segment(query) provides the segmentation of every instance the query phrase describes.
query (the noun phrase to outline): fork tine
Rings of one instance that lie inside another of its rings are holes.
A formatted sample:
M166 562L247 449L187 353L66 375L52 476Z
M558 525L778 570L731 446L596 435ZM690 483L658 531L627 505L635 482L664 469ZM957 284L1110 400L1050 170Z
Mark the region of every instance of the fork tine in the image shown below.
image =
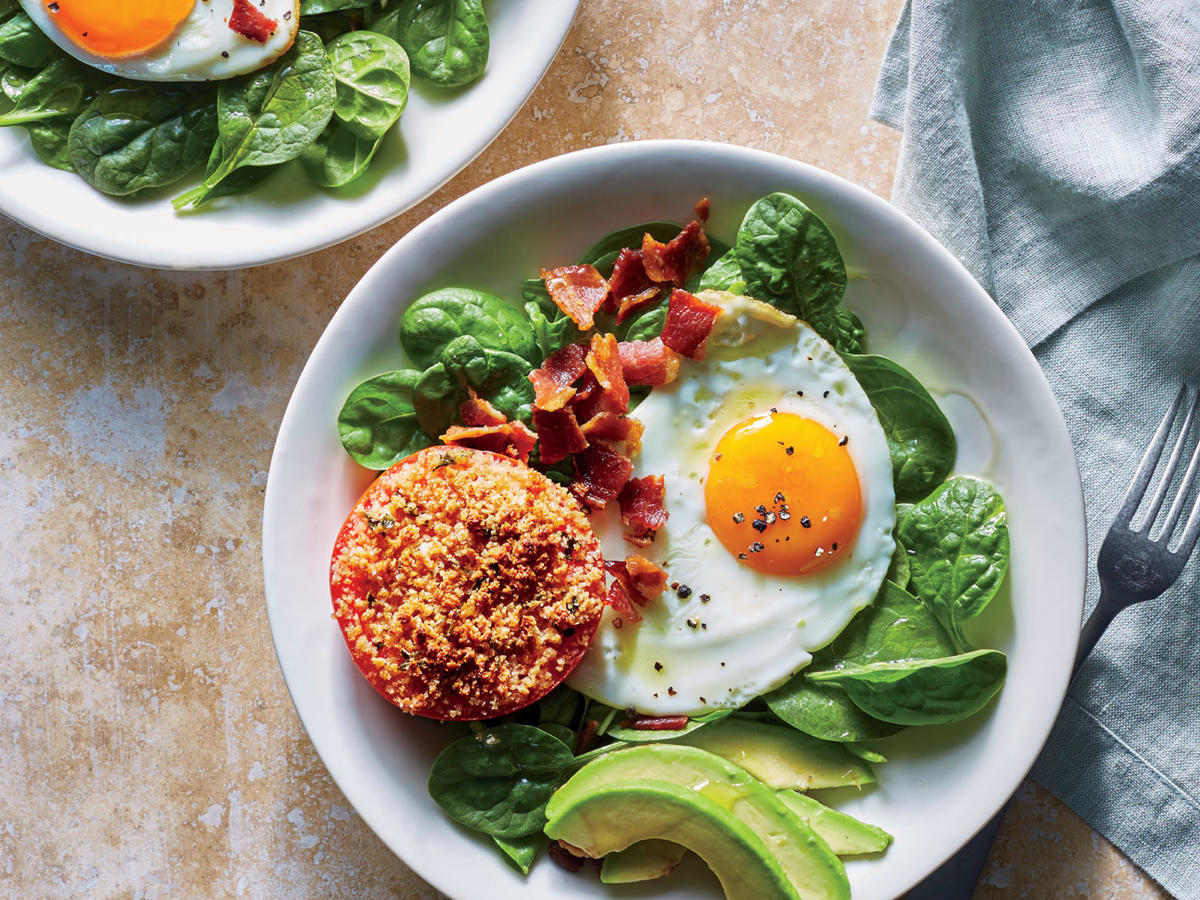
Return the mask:
M1198 440L1187 469L1167 516L1161 535L1161 540L1168 541L1181 516L1192 486L1200 469L1200 440ZM1186 431L1181 437L1181 441L1187 437Z
M1164 447L1172 425L1185 397L1187 385L1181 385L1180 391L1158 427L1128 488L1114 523L1122 527L1128 526L1147 488Z
M1200 497L1197 497L1188 520L1186 528L1179 547L1174 552L1178 554L1182 554L1185 559L1192 553L1200 539Z
M1148 535L1171 487L1171 483L1179 463L1183 456L1190 434L1192 424L1200 404L1200 393L1199 391L1188 409L1168 461L1146 515L1143 530ZM1179 515L1174 505L1171 510L1176 518L1168 523L1160 533L1164 536L1169 536ZM1189 472L1185 477L1181 490L1180 500L1187 491L1187 483L1192 474L1190 467ZM1190 465L1195 465L1195 457Z

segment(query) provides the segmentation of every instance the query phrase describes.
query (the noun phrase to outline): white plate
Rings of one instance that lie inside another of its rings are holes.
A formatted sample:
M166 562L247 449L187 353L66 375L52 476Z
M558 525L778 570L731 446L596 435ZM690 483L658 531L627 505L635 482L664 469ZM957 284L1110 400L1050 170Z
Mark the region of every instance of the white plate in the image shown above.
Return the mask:
M490 30L489 68L478 82L458 92L437 92L415 84L398 130L389 135L368 173L356 184L333 192L313 188L294 164L275 177L261 190L246 196L221 199L195 212L175 214L169 201L197 182L195 178L127 201L93 191L79 176L47 167L36 158L22 128L0 128L0 212L55 240L101 256L145 266L182 269L229 269L263 264L305 254L338 243L390 220L428 196L460 171L494 139L520 109L546 71L568 33L579 0L506 0L486 3Z
M718 897L715 881L700 871L696 888L685 877L616 892L587 875L571 877L543 858L526 881L510 869L484 841L449 822L424 789L431 761L450 736L437 726L403 715L379 698L353 666L331 614L326 565L337 530L370 477L347 459L336 438L335 417L348 392L364 377L404 364L395 336L400 315L410 300L435 287L464 282L516 298L519 281L542 265L566 263L606 231L647 219L686 219L700 195L712 198L711 233L729 241L750 202L776 189L795 192L828 221L856 278L846 297L866 322L870 346L910 367L938 397L961 437L957 469L991 478L1008 502L1013 560L1007 587L970 631L979 644L1009 653L1010 675L996 705L961 725L914 729L880 744L890 761L881 768L879 786L860 792L841 790L827 800L892 832L897 840L883 857L847 864L856 900L895 897L935 868L990 818L1017 787L1045 740L1066 689L1081 618L1086 556L1082 496L1072 445L1050 390L1030 352L996 306L952 256L914 223L879 198L826 172L767 153L711 143L664 141L627 144L582 151L530 166L477 189L436 214L395 245L357 285L325 331L299 380L281 426L267 485L264 519L264 564L269 617L284 677L311 739L339 786L379 837L424 878L457 900L577 896Z

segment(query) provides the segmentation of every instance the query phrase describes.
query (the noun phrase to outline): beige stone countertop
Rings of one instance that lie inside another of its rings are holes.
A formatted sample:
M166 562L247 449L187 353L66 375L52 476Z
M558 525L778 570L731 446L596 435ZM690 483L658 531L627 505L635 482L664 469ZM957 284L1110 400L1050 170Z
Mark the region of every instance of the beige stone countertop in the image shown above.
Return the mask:
M300 260L239 272L195 274L145 270L95 259L0 219L0 815L0 896L13 898L392 897L409 899L439 897L385 848L342 797L313 751L289 700L270 642L261 574L260 521L270 453L286 402L308 353L346 292L390 245L443 204L494 177L547 156L604 143L655 137L697 137L734 142L787 155L830 170L887 197L900 136L867 118L873 80L901 0L583 0L578 20L542 84L495 143L461 175L414 210L364 236ZM985 871L976 898L1146 898L1166 896L1116 850L1038 786L1023 786Z

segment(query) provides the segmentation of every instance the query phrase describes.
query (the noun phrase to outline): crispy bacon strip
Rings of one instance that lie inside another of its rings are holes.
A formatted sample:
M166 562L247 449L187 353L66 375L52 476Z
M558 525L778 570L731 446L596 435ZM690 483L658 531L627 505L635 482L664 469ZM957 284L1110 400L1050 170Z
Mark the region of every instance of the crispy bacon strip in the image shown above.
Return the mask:
M686 727L688 723L688 716L638 716L624 720L622 726L636 730L671 731L680 730Z
M681 287L705 267L710 251L710 246L701 223L693 220L675 238L665 244L656 240L648 233L644 235L642 244L643 264L647 276L653 281L659 283L671 282Z
M629 391L624 377L617 339L613 334L595 334L592 338L585 362L606 395L604 407L607 411L618 412L627 412L630 398Z
M628 480L618 497L625 539L638 546L647 546L653 541L657 530L666 525L669 515L665 507L665 478L659 474Z
M541 367L530 373L528 377L535 389L535 407L548 411L555 411L563 408L577 392L572 385L587 369L585 359L587 351L581 345L571 344L564 347L547 357Z
M543 464L552 465L565 459L569 455L583 451L588 445L588 439L581 430L574 414L570 409L544 410L535 407L532 414L533 422L539 441L539 459Z
M616 311L619 323L634 311L659 296L661 288L647 276L643 262L643 253L639 250L624 248L619 254L614 264L612 275L609 281L610 293L606 308L610 311Z
M520 421L498 425L474 427L452 426L439 438L444 444L490 451L514 458L527 463L530 454L538 439L534 433Z
M607 605L611 606L616 614L626 621L636 623L642 621L642 616L634 605L628 592L620 580L614 580L610 585L606 600Z
M470 397L460 408L460 415L463 425L470 427L482 427L504 425L507 421L507 417L486 400L479 397L473 390L469 389Z
M628 318L655 304L661 299L662 293L661 288L654 286L639 294L624 298L619 302L616 320L619 325Z
M666 571L652 562L639 555L634 554L627 557L625 563L631 585L636 592L647 601L660 596L665 590L668 578Z
M234 0L233 9L228 20L228 26L231 30L256 43L265 44L276 31L278 24L276 20L268 17L256 6L249 0Z
M695 211L697 218L702 225L707 225L710 214L711 204L710 199L706 196L700 198L695 205Z
M667 317L661 337L664 345L677 352L692 359L704 359L707 341L718 315L723 311L720 307L703 301L688 292L677 289L672 292L669 302Z
M640 448L644 427L639 420L611 412L601 412L581 425L583 433L589 441L600 440L615 444L626 443L626 454L633 457Z
M584 450L573 457L575 480L570 489L592 510L603 508L618 495L632 473L632 463L628 458L609 445L597 442L590 445Z
M679 355L665 345L661 336L649 341L638 340L620 343L618 349L622 364L623 374L628 385L660 386L671 382L677 377L680 365Z
M593 265L576 265L559 267L549 270L541 269L540 273L553 302L585 332L593 327L595 314L605 302L609 293L609 284Z

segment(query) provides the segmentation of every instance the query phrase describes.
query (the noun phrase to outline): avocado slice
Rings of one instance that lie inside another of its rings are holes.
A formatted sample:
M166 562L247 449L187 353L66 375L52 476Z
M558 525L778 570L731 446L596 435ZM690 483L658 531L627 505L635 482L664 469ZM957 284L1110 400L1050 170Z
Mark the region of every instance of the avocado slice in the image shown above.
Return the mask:
M838 856L850 856L880 852L886 849L894 839L889 833L879 827L866 823L847 814L825 806L809 796L788 790L778 791L778 798L793 811L802 817L808 824L830 847Z
M685 847L665 840L652 839L639 842L623 850L607 854L604 858L599 879L605 884L623 884L651 880L672 874L679 865L687 851Z
M862 786L876 781L876 774L866 762L839 744L813 738L788 726L739 717L733 717L709 724L671 742L705 749L741 767L772 788L803 790L848 786Z
M782 868L798 893L807 900L847 900L850 888L841 861L800 817L792 813L772 792L744 770L717 755L691 746L664 743L643 745L610 753L587 764L552 796L546 811L550 818L574 802L575 794L639 780L663 783L683 788L688 796L712 800L747 825ZM669 832L645 835L687 845ZM712 859L702 855L712 868Z
M667 836L703 858L719 880L727 900L802 900L780 866L750 828L719 803L679 785L647 780L626 781L619 784L587 781L575 784L566 799L547 810L549 820L544 830L548 837L567 843L588 857L597 858L643 840ZM573 777L560 793L590 767L592 762Z

